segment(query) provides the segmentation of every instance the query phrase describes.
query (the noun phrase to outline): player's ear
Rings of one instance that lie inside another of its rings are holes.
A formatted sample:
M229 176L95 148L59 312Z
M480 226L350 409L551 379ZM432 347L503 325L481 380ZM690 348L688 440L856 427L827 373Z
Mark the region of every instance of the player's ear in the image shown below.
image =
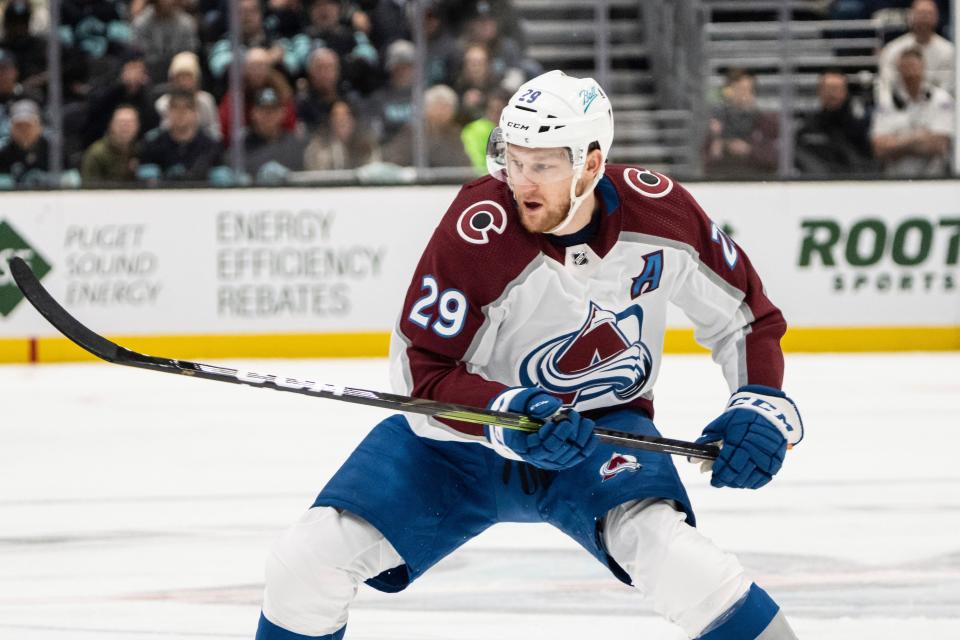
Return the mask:
M592 178L596 176L600 170L603 163L602 152L598 149L593 149L588 152L587 158L584 169L587 175Z

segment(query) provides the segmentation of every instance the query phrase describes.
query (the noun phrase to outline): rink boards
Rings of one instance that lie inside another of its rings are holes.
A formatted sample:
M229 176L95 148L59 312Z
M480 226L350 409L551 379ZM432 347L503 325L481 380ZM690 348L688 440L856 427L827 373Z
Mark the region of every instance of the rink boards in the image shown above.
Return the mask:
M80 320L138 350L182 357L269 357L383 356L410 275L436 223L456 194L456 187L367 187L310 189L154 191L113 191L5 194L0 209L0 362L79 360L84 355L58 335L24 301L6 271L5 259L15 254L30 262L46 287ZM690 184L689 188L713 219L746 251L763 278L768 294L783 310L791 326L783 345L793 351L960 350L960 182L875 182ZM676 353L699 350L685 317L672 314L665 348Z

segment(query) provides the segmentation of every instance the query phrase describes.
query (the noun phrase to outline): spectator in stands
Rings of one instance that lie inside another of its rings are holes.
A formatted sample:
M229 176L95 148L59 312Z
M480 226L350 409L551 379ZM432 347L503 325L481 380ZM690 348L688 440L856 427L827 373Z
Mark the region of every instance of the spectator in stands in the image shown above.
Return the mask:
M515 42L521 50L526 46L525 37L522 28L523 21L513 4L512 0L445 0L436 3L441 11L443 22L456 32L469 31L471 20L478 14L491 16L497 22L496 32ZM467 41L475 41L468 34Z
M248 50L259 49L265 58L269 68L284 69L289 75L296 75L300 72L297 57L291 49L289 41L277 38L268 33L264 27L262 10L259 0L238 0L241 24L241 42ZM224 81L233 58L230 37L225 36L210 47L206 62L214 80ZM249 63L249 55L245 62Z
M333 105L339 101L346 100L355 101L355 97L349 83L341 78L339 56L330 48L318 48L313 51L308 60L306 79L300 80L296 108L297 118L311 131L326 126Z
M498 86L498 79L491 69L488 52L483 44L472 44L467 46L463 56L461 69L454 87L460 98L460 111L458 119L462 122L469 122L482 116L487 94Z
M503 90L495 90L486 96L484 114L479 118L467 124L463 129L461 135L464 149L478 175L483 175L487 174L486 149L490 134L497 125L502 111L511 96Z
M343 66L342 75L354 86L363 91L373 90L379 81L379 58L366 33L352 26L348 26L341 21L341 4L339 0L312 0L308 6L309 23L305 30L301 39L295 39L297 51L308 52L318 47L330 48L338 54ZM301 68L306 66L306 55L302 55L300 61Z
M750 177L774 174L777 168L778 156L777 142L779 133L778 121L775 114L762 112L756 107L755 78L750 72L739 69L729 71L723 94L724 103L716 109L709 121L705 153L705 172L712 177Z
M90 73L95 85L111 81L116 74L118 60L121 61L131 44L131 32L127 17L127 4L118 0L62 0L60 37L65 46L74 48L86 55L90 63ZM103 126L94 139L98 139L105 130L113 109L109 108L102 117Z
M261 48L251 48L246 54L244 70L244 124L249 121L254 96L260 89L271 87L280 98L284 108L284 128L288 131L293 131L296 125L296 111L291 89L284 76L272 67L270 52ZM219 113L224 146L229 146L231 138L231 108L232 94L226 93L219 104Z
M949 169L949 152L955 125L953 100L946 90L926 82L923 55L920 47L903 51L898 62L899 76L891 89L880 94L871 134L875 156L883 163L885 175L901 177L946 176Z
M388 47L386 57L386 69L389 74L389 80L387 85L373 94L370 99L370 112L375 132L381 144L385 144L402 128L409 122L412 115L412 93L415 53L414 45L408 41L398 39Z
M80 167L84 150L89 146L90 138L85 132L92 94L92 89L89 81L88 60L74 50L63 50L62 61L62 132L63 149L67 167L74 168Z
M284 128L285 110L281 98L273 88L265 87L255 94L250 117L250 129L245 140L246 162L246 171L259 182L280 182L289 171L299 171L303 169L306 140L296 132L289 131Z
M936 33L939 21L939 11L936 3L931 0L913 0L908 20L910 31L887 44L880 52L878 60L879 81L877 85L878 93L889 91L897 79L899 62L901 54L908 49L919 47L922 53L926 71L926 79L929 84L943 88L953 96L954 90L954 44Z
M312 170L348 170L355 169L380 159L379 149L370 134L358 127L355 115L349 103L341 100L332 105L329 120L329 127L317 133L310 142L305 153L305 168Z
M819 110L807 116L796 135L795 154L796 166L802 174L824 176L872 172L876 169L872 157L872 147L869 134L870 116L862 101L851 97L846 76L841 69L830 69L820 75L818 85Z
M32 11L29 0L11 0L6 6L3 13L3 36L0 42L0 47L12 55L16 63L18 75L25 88L32 93L43 91L47 78L47 41L45 37L32 34L30 30Z
M160 181L206 181L210 176L211 171L223 165L222 147L200 129L195 94L188 91L176 90L170 93L168 109L168 128L152 130L145 138L137 177L149 184L155 185Z
M442 84L454 85L456 79L455 75L457 70L458 62L462 57L461 47L448 25L442 19L440 10L435 4L431 4L426 8L424 25L427 43L425 79L427 86Z
M118 79L93 95L90 100L87 116L87 123L84 129L84 147L88 146L103 136L106 131L113 113L119 104L129 104L138 110L141 128L141 132L145 132L159 125L159 117L155 111L151 80L147 73L143 53L138 50L132 49L126 52L122 59L122 65Z
M205 48L209 45L220 40L227 32L228 9L229 5L228 0L193 0L194 7L189 10L197 16L198 24L198 35Z
M81 175L84 185L93 185L99 183L119 183L135 181L139 159L139 145L138 141L139 125L139 116L136 109L128 105L120 105L114 112L106 135L94 144L84 153L81 168Z
M505 79L510 87L518 87L526 78L538 75L543 71L542 66L534 60L526 57L518 40L501 31L501 25L491 3L485 0L480 0L475 6L471 17L466 24L464 38L467 44L481 44L486 48L492 73L496 77Z
M45 135L39 106L33 100L25 99L14 103L10 109L10 137L0 149L0 184L6 187L15 185L19 187L43 187L49 185L49 144Z
M369 24L368 34L373 45L381 52L386 51L391 44L399 40L411 40L412 36L407 19L407 9L405 0L390 0L384 1L368 0L361 3L366 10L363 14Z
M162 78L175 55L181 52L193 52L198 50L199 44L195 19L179 7L178 0L148 0L148 5L132 22L133 39L144 52L148 73L154 79Z
M173 57L168 70L168 81L164 93L155 103L155 108L161 120L161 127L169 127L167 116L169 100L169 91L178 89L195 93L199 120L199 125L210 138L219 142L222 138L221 127L217 105L212 95L201 89L201 73L198 56L191 52L182 52Z
M461 129L455 120L458 108L458 100L455 90L445 85L437 85L426 90L424 97L424 108L427 155L427 166L432 167L469 167L471 163L465 152L460 136ZM413 151L414 147L413 128L409 122L395 137L384 150L384 161L403 166L410 166L414 164Z
M306 35L315 40L322 40L325 47L332 49L341 57L347 57L357 45L354 31L341 21L341 2L337 0L309 0L307 7L309 22L304 31Z
M267 33L280 38L293 38L302 32L305 25L304 10L300 0L269 0L266 4L264 11L264 28Z
M30 99L39 102L39 97L26 90L18 80L18 69L11 54L0 48L0 144L8 138L10 129L9 110L14 103L24 99Z

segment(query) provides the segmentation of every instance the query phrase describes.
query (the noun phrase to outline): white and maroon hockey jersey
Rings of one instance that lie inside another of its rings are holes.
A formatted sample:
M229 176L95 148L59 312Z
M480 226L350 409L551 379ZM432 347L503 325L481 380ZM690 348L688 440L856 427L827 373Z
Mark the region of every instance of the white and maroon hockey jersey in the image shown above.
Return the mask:
M710 219L686 190L663 174L622 165L608 165L596 192L601 204L599 228L593 238L584 244L562 247L543 234L531 234L522 227L508 185L492 178L483 178L464 186L436 229L416 269L391 342L391 376L396 393L483 407L507 387L538 385L580 412L633 405L653 415L653 389L661 363L668 302L679 306L694 324L696 341L710 349L732 390L747 383L781 387L784 361L779 343L786 327L782 314L764 294L762 283L743 251ZM482 426L410 415L413 431L428 438L484 441Z

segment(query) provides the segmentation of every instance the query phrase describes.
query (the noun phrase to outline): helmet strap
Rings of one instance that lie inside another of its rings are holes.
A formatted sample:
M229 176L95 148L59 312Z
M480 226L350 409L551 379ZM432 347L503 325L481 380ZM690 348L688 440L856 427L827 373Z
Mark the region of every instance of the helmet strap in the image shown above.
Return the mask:
M580 166L571 179L570 190L570 207L564 220L554 228L546 231L546 233L557 233L563 230L571 223L583 201L592 193L602 177L604 173L604 162L600 167L596 176L590 185L586 187L580 196L576 196L576 188L578 183L584 172L585 164Z

